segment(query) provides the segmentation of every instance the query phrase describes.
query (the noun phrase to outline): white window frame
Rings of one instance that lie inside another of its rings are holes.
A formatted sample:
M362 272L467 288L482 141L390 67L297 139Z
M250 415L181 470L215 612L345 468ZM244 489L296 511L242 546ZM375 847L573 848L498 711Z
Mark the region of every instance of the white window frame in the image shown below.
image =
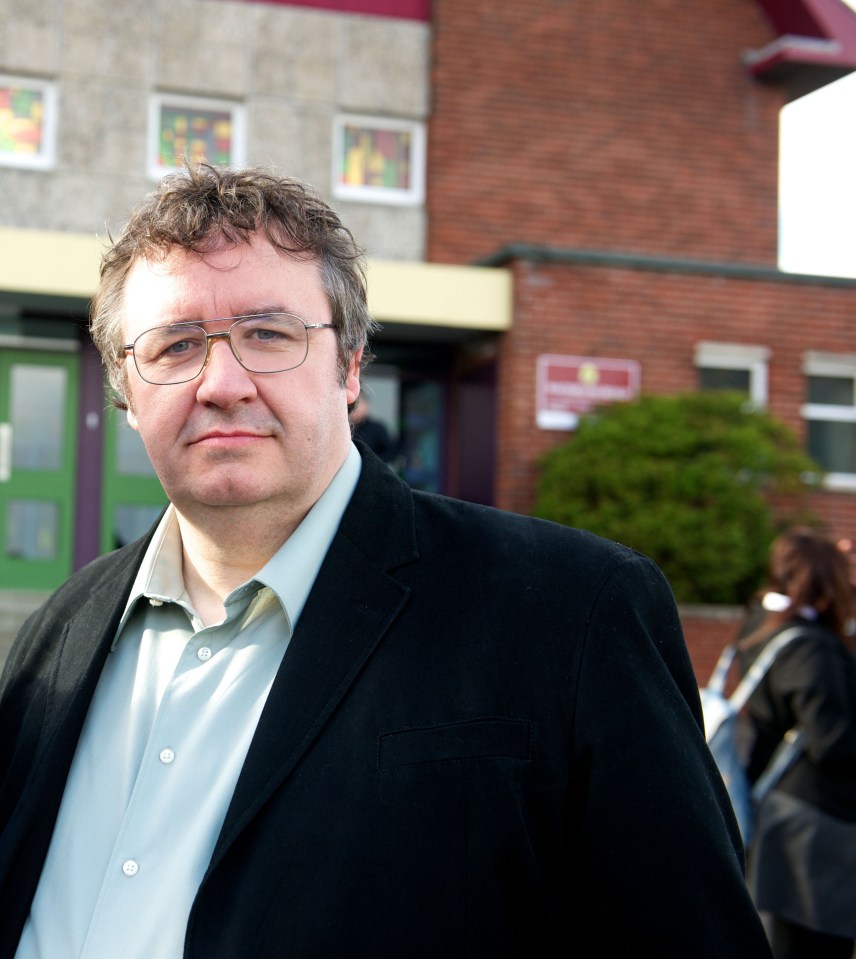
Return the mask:
M765 410L768 400L768 363L771 351L768 347L740 344L703 341L696 344L695 353L695 368L728 369L748 371L750 384L749 391L749 399L756 408Z
M332 190L334 196L341 199L400 206L418 206L424 204L425 192L426 139L425 124L419 121L355 114L337 114L333 119ZM344 130L349 124L376 130L389 130L409 133L411 137L411 154L410 159L411 183L408 189L342 184L339 179L340 161L344 148Z
M802 370L806 377L819 377L826 376L851 378L854 382L854 403L848 406L840 405L804 403L799 410L804 420L823 420L829 422L850 422L856 424L856 354L833 354L810 351L804 355ZM830 490L856 491L856 473L843 473L827 472L824 478L824 486Z
M38 153L32 154L8 153L0 152L0 165L24 169L46 170L54 168L56 164L56 140L58 104L57 86L53 82L36 78L16 75L0 74L0 86L32 88L41 92L44 111L42 121L42 148Z
M156 159L160 152L161 112L163 107L168 106L217 112L229 112L231 119L231 155L228 166L234 169L240 169L246 165L246 112L244 106L236 101L174 94L166 92L158 92L150 95L147 143L147 173L153 179L158 180L167 174L179 171L183 168L180 164L163 165Z

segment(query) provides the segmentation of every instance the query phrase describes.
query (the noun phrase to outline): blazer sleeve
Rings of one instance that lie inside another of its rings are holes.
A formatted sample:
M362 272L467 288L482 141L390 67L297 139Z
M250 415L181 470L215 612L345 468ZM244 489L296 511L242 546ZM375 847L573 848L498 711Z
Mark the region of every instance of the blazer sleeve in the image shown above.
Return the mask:
M720 775L705 742L698 687L684 641L673 594L660 570L643 556L626 554L609 568L594 596L588 618L576 682L571 779L586 782L573 817L573 838L586 869L573 894L589 901L586 911L598 927L611 929L616 939L640 955L745 959L769 956L769 946L743 878L743 850L737 824Z

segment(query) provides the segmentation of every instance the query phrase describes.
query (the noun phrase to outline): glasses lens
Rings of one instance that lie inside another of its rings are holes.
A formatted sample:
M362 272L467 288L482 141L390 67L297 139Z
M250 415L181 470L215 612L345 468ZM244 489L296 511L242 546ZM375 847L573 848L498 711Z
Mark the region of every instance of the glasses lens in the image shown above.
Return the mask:
M176 326L155 328L140 335L134 343L134 358L141 376L150 383L164 385L182 382L193 378L201 371L206 355L206 335L202 327L175 325Z
M308 333L302 321L291 314L273 313L245 318L236 322L231 329L231 341L233 349L242 365L252 372L265 373L286 371L301 365L306 358L308 350Z
M134 359L141 376L150 383L160 385L178 384L196 378L204 368L208 352L208 342L219 337L227 338L235 355L244 368L252 372L269 373L286 371L302 365L308 353L308 330L298 317L284 313L270 313L237 319L228 332L208 334L201 326L180 324L152 329L140 335L134 343Z

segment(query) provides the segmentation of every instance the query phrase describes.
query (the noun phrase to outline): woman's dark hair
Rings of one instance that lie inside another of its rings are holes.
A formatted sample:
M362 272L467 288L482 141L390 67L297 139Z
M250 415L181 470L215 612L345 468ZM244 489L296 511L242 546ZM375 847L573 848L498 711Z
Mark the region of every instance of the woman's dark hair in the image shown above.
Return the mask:
M776 538L771 546L768 570L768 581L761 594L773 592L786 596L790 602L786 609L770 611L744 641L744 645L751 645L803 610L810 610L817 623L825 627L843 639L847 638L854 619L854 589L851 581L849 556L834 540L822 532L811 527L797 526L786 531Z

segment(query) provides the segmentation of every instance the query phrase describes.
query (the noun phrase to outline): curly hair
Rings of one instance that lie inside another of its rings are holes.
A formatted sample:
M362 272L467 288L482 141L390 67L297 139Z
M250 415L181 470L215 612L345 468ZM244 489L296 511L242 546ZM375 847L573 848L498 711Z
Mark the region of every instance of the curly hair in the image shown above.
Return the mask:
M127 408L127 383L123 349L122 306L125 283L133 265L140 259L157 260L176 248L202 256L224 242L236 246L248 242L252 234L261 233L281 254L318 262L322 286L329 300L339 348L339 374L343 384L349 363L358 350L364 349L361 365L366 366L372 358L365 345L375 325L368 311L364 255L350 231L313 188L298 180L259 168L232 170L201 163L165 177L131 214L121 233L102 258L99 283L92 302L90 330L118 398L113 401L119 408Z

